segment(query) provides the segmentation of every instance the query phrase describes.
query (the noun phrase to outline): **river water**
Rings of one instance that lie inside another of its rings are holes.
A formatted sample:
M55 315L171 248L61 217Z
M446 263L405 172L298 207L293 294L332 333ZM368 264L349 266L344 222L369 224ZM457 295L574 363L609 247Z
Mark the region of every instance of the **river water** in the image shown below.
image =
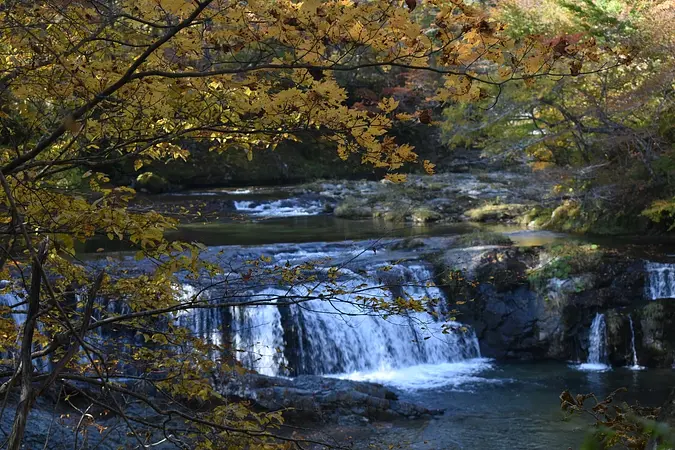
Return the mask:
M571 366L559 363L526 363L520 364L495 364L473 375L473 379L458 386L451 382L444 386L406 389L402 391L402 399L419 402L433 408L444 408L446 412L437 418L426 422L401 422L392 427L375 427L372 435L356 437L356 448L397 448L419 450L436 449L440 450L479 449L509 450L516 449L539 450L563 450L579 448L589 429L589 422L578 417L566 421L559 405L558 397L562 391L569 390L573 393L594 393L600 398L623 386L629 390L619 398L630 402L639 401L642 405L660 406L675 381L675 374L670 369L657 369L636 371L620 368L603 372L582 372Z
M564 389L577 393L594 393L600 397L622 386L630 391L622 398L655 407L662 404L675 380L675 372L669 369L633 371L621 368L599 371L580 370L577 364L550 363L504 364L481 358L473 330L460 331L461 322L445 335L435 317L445 311L425 312L402 318L391 318L368 314L362 318L355 292L365 287L371 295L390 296L395 295L379 289L384 284L407 284L410 299L442 297L442 292L427 283L432 277L431 268L420 259L417 250L392 249L391 243L402 237L432 237L425 244L440 249L448 245L448 238L476 230L476 226L464 223L421 226L393 224L375 220L348 221L325 214L320 200L314 197L293 200L274 195L256 196L249 190L225 193L244 220L223 220L182 226L172 237L191 241L197 240L211 247L206 257L229 264L232 260L270 256L275 264L325 260L323 270L348 258L347 275L341 280L348 288L333 304L316 299L302 307L279 305L238 308L225 314L212 314L203 309L179 318L194 333L214 341L229 339L252 356L240 358L249 367L265 374L290 376L307 373L383 383L399 391L401 398L447 412L431 421L408 421L392 424L369 426L349 433L356 448L461 449L556 449L579 448L589 424L579 418L563 422L558 397ZM506 232L518 245L540 245L561 240L582 239L548 232L531 232L512 227L491 227L496 231ZM246 295L263 299L305 294L307 286L247 289ZM102 242L90 242L81 250L93 252ZM610 245L633 245L633 240L614 241ZM105 248L108 252L125 248ZM186 291L197 288L186 284ZM124 265L125 252L119 255ZM665 258L671 250L663 250Z

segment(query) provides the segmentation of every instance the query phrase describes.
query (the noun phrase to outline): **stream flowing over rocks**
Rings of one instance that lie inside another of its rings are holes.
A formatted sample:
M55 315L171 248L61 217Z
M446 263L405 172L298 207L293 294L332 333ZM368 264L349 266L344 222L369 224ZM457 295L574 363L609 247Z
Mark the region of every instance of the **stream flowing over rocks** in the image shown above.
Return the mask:
M260 411L288 410L287 417L291 424L356 427L388 422L411 434L407 421L426 423L429 431L444 420L456 429L458 413L471 409L472 394L487 402L495 389L505 396L505 405L512 401L510 389L533 389L528 376L511 364L527 363L546 380L550 373L544 364L560 364L567 377L583 389L602 390L621 381L620 376L595 385L593 378L577 380L577 376L617 377L626 366L640 377L656 376L659 368L670 368L675 360L675 260L657 251L658 258L620 246L600 246L565 236L507 228L505 236L464 227L421 227L402 240L394 234L369 240L359 233L355 240L331 239L337 242L267 243L252 246L211 244L202 255L207 261L229 269L220 278L180 279L177 292L182 301L218 302L234 298L240 304L214 308L195 308L179 312L173 319L193 335L230 349L246 372L214 381L226 401L247 401ZM434 186L428 177L414 177L400 189L374 182L308 185L285 190L286 197L248 189L190 195L212 200L215 210L226 201L228 210L248 216L254 234L269 225L290 226L281 220L327 217L333 221L341 208L354 207L370 220L388 220L396 214L401 223L421 224L466 219L468 208L482 204L481 195L499 196L509 208L492 204L480 211L482 221L510 222L532 205L541 187L524 187L516 174L499 188L470 174L451 174ZM128 442L118 417L96 417L114 430L105 442L91 430L86 433L69 419L72 410L59 405L59 419L54 421L53 405L42 399L31 416L38 425L28 431L28 443L36 446L47 429L54 429L51 448L72 447L75 435L86 438L90 448L115 448ZM86 264L104 267L112 274L148 271L152 263L121 253L110 259L91 258ZM416 311L391 315L373 306L380 302L392 305L402 299L424 305ZM108 328L95 337L97 344L141 338ZM246 282L247 261L256 261L261 271L269 270L265 283ZM291 281L280 275L279 268L302 266L309 276ZM106 299L104 315L123 312L127 306L118 299ZM11 306L23 300L19 293L0 295L0 306ZM459 180L467 181L451 195L440 194ZM546 392L540 401L556 404L557 393ZM457 195L465 196L467 203L452 204ZM356 190L362 194L358 202L351 199ZM9 426L7 414L2 419L3 430ZM40 360L36 362L48 368L52 361ZM21 326L22 314L14 317L17 326ZM173 448L167 441L156 448Z

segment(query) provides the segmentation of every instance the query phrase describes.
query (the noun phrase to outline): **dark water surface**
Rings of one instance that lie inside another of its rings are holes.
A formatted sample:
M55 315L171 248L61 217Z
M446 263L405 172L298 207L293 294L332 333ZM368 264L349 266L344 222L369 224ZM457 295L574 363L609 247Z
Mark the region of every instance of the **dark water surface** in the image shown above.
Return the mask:
M629 391L617 397L632 404L637 401L646 406L661 406L675 383L675 371L668 369L656 369L637 371L619 368L606 372L584 372L561 363L522 363L518 364L499 364L477 375L475 382L425 390L403 391L400 398L423 404L428 407L446 409L445 414L425 423L405 422L381 428L373 435L357 440L354 448L401 448L419 450L495 449L562 450L579 448L590 426L590 421L578 417L564 421L558 397L562 391L569 390L573 393L594 393L601 398L618 388L625 387Z

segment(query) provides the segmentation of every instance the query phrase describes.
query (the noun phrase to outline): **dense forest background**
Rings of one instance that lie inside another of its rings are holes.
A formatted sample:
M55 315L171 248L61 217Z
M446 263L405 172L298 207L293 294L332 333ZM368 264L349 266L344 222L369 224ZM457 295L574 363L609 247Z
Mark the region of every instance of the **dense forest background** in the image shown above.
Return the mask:
M509 0L483 5L491 16L508 24L508 31L515 39L532 34L545 36L561 49L583 36L591 35L602 49L606 68L578 77L551 77L534 82L516 81L494 88L482 100L437 102L431 99L441 76L402 69L387 71L377 68L336 75L338 83L347 90L350 105L373 111L381 98L392 97L400 102L399 108L406 112L429 111L428 120L396 123L392 131L398 142L412 144L421 157L435 162L438 171L473 170L498 162L504 167L549 173L559 195L530 216L553 229L607 234L649 230L665 231L671 228L675 214L673 192L675 100L673 91L675 39L671 1L582 1L578 2ZM165 180L155 190L203 187L284 184L324 179L357 178L379 179L384 172L362 165L357 156L344 163L336 154L335 146L323 140L319 132L307 132L300 136L301 142L284 142L274 149L258 153L253 161L249 161L245 152L212 153L207 145L183 142L193 150L188 161L155 162L146 168ZM132 162L111 168L115 183L133 183L137 175ZM404 172L423 173L422 167L409 163ZM620 51L630 55L617 60Z
M13 450L41 445L52 430L75 449L86 436L95 448L113 432L110 446L216 449L332 448L303 425L312 421L363 426L371 420L425 419L442 415L430 395L419 405L382 386L357 379L365 372L384 368L404 375L454 364L464 368L444 380L500 371L502 362L543 363L529 387L576 379L589 363L597 376L617 367L646 372L641 383L668 379L675 356L675 272L667 246L630 247L642 235L665 236L675 228L675 4L672 0L338 1L306 0L9 0L0 2L0 267L1 445ZM560 398L563 408L592 415L604 444L643 448L660 431L652 427L660 412L609 403L591 395L574 397L567 391ZM589 241L597 235L628 235L626 248ZM499 416L491 410L473 414L474 397L463 406L467 418ZM538 417L544 395L521 409ZM330 429L331 439L348 441L347 431ZM528 234L533 228L568 232ZM550 375L550 360L564 376ZM529 377L510 366L519 382ZM509 406L507 400L481 407ZM395 428L384 437L398 441ZM585 401L597 401L589 414Z

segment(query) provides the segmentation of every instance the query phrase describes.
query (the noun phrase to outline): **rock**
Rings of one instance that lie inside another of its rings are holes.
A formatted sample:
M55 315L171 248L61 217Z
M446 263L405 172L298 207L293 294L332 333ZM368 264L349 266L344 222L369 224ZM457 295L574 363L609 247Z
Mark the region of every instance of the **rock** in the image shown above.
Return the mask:
M642 364L649 366L664 367L669 367L673 365L675 349L675 307L672 300L666 300L662 301L651 301L637 311L638 316L639 328L637 332L639 338L638 354Z
M417 208L412 212L411 216L411 220L416 223L425 223L437 221L443 217L437 212L427 208Z
M464 213L471 221L484 222L509 221L519 218L528 208L528 206L520 204L490 204L468 210Z
M484 247L449 249L436 257L438 284L445 287L447 297L460 302L448 305L459 310L458 319L475 329L484 356L500 359L530 360L534 359L585 360L588 352L588 336L592 320L598 312L605 312L608 328L608 344L610 363L624 366L632 357L628 316L632 307L637 349L641 364L663 367L671 364L675 350L675 319L671 325L669 317L675 318L675 302L653 303L642 309L644 282L643 263L614 253L602 254L592 258L581 255L555 268L546 248Z
M389 247L390 250L413 250L425 247L426 244L424 240L419 238L407 238L399 240L392 243Z
M101 409L93 408L87 412L81 423L82 412L86 410L91 403L82 405L79 412L64 403L57 405L44 398L38 398L29 414L28 422L23 439L22 448L28 450L36 449L57 450L78 448L83 449L112 450L131 448L138 445L121 418L107 413ZM11 428L18 399L12 394L0 421L0 425L4 431ZM151 448L158 450L175 450L176 446L165 440L161 433L155 433L152 442L158 443ZM143 436L146 430L138 424L134 429ZM152 421L151 412L146 412L145 417ZM105 427L103 433L97 426Z
M400 400L395 392L379 384L346 380L309 375L303 375L293 379L263 376L258 374L248 374L225 381L221 391L224 395L254 401L256 406L268 410L277 410L281 408L290 408L289 419L337 423L379 420L390 420L400 418L423 418L442 413L438 410L430 410L418 405Z
M151 172L146 172L139 175L136 179L135 188L139 190L154 194L162 193L167 191L169 186L167 180L162 177Z
M356 219L371 218L373 214L372 207L359 203L352 199L347 199L336 206L333 212L336 217L351 219Z

